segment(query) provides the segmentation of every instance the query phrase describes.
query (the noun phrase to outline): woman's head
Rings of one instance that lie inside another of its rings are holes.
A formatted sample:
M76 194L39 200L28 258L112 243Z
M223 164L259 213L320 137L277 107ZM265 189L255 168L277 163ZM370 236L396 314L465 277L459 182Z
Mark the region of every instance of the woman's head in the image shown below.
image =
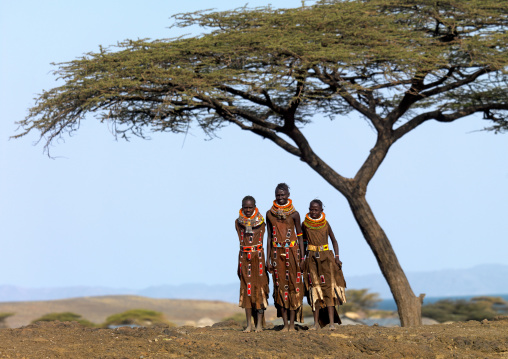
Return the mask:
M248 195L243 198L242 203L242 212L243 212L245 216L250 217L254 214L256 206L256 202L253 196Z
M288 201L290 194L289 190L289 186L285 183L279 183L276 188L275 191L275 199L277 204L280 205L285 205Z
M311 201L309 207L309 214L312 219L316 219L320 218L323 211L323 206L322 201L318 199L315 199Z

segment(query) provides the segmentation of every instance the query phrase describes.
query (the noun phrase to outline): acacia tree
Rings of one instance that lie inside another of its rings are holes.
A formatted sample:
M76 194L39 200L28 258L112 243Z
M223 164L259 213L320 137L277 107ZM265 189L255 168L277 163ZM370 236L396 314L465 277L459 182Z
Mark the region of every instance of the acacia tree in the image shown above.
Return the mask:
M88 113L94 113L101 122L108 122L116 135L143 135L147 131L185 132L194 121L210 136L223 125L233 124L271 141L306 163L344 196L392 291L403 327L421 324L421 298L414 295L386 234L376 219L366 199L367 187L393 144L408 133L427 121L452 122L480 112L490 123L489 129L500 131L506 130L507 90L507 5L497 0L447 0L438 2L427 0L323 0L310 5L292 9L243 8L225 12L207 11L175 15L175 26L200 25L208 30L205 34L194 37L150 41L146 40L126 41L114 47L87 54L76 60L59 64L55 73L66 84L41 93L26 119L19 122L23 129L15 138L37 129L47 148L56 139L77 129ZM377 134L377 139L369 154L353 178L346 178L322 160L314 151L300 129L318 112L333 116L344 116L356 112L369 121Z

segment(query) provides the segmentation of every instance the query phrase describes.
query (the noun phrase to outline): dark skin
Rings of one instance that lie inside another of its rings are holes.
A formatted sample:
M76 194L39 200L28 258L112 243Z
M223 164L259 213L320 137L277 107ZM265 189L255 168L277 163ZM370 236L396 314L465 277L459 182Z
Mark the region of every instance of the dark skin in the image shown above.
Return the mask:
M268 231L267 246L267 250L266 255L267 261L266 266L268 271L271 273L273 272L273 267L271 261L272 241L272 237L273 229L270 221L267 221ZM296 316L296 310L290 310L289 321L288 324L287 312L286 308L281 308L284 325L284 330L295 331L294 321ZM287 204L290 196L290 192L282 189L280 189L275 191L275 200L278 205L283 205ZM300 214L296 211L290 215L294 219L296 233L302 233L301 225ZM300 249L300 253L304 253L304 250L302 236L298 236L298 244ZM302 254L300 261L300 267L303 269L304 259Z
M251 217L254 213L256 208L254 201L248 199L242 202L242 210L243 214L247 217ZM252 308L245 308L245 311L247 323L247 327L243 332L247 333L252 331L251 319L252 317ZM262 318L263 314L258 311L256 313L255 324L256 326L254 330L256 332L262 332ZM237 272L239 280L241 276L241 272L239 266Z
M328 221L329 236L331 240L335 255L335 261L339 268L340 270L342 267L342 263L339 259L339 252L338 243L335 237L329 222ZM319 219L323 213L323 209L319 204L315 202L311 202L309 209L309 214L312 219Z
M333 232L329 223L328 224L328 228L329 236L331 240L335 255L335 262L341 270L342 264L339 258L339 253L338 244L335 237ZM313 219L319 219L323 212L323 208L319 203L315 202L311 202L309 209L309 216ZM328 306L327 309L330 323L329 328L331 330L336 330L336 325L334 322L334 306ZM313 313L314 317L314 325L308 330L316 330L320 329L318 321L319 314L319 310L315 310Z

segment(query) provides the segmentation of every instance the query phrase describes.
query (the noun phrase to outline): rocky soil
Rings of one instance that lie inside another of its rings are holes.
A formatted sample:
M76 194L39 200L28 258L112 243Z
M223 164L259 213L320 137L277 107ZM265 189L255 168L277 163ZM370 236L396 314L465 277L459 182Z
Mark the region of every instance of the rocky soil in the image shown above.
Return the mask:
M151 358L210 357L273 358L421 358L508 358L508 317L501 317L491 321L472 321L461 323L430 325L413 328L387 327L357 325L340 327L333 332L325 328L319 331L309 331L303 326L296 332L283 332L280 327L269 327L261 333L242 333L242 328L234 321L220 322L210 327L199 328L186 326L176 327L123 328L109 329L86 328L74 322L40 322L19 328L0 330L0 358Z

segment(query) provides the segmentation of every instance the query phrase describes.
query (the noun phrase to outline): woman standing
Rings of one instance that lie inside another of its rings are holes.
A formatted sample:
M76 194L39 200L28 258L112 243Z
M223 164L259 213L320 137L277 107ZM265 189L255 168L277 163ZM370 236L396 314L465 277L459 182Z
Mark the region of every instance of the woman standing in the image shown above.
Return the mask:
M239 212L239 216L235 223L235 227L239 238L240 244L239 261L237 273L241 283L239 306L245 309L247 322L247 326L244 332L251 332L251 318L254 310L255 314L254 319L256 327L255 332L262 332L263 313L267 306L267 302L269 291L267 274L265 270L265 259L263 249L263 242L266 225L262 216L257 208L255 199L251 196L246 196L242 201L242 207Z
M284 330L295 331L294 323L295 318L303 323L302 313L303 283L302 267L303 263L303 246L299 214L293 206L290 196L289 187L284 183L280 183L275 190L275 199L272 207L266 214L268 228L267 251L267 268L272 274L274 289L273 297L278 317L282 317L284 322ZM290 313L290 321L289 326L287 313L288 309Z
M309 211L302 224L304 241L307 241L307 257L305 265L306 279L306 285L308 293L308 303L312 308L314 315L314 326L309 329L314 330L319 329L318 321L321 321L322 326L330 322L329 329L332 330L336 329L335 323L340 324L340 319L334 307L341 304L346 303L345 290L346 285L342 271L342 263L339 258L339 251L336 239L323 211L323 203L316 199L310 202ZM333 246L334 252L329 249L328 238L330 238ZM318 314L321 309L326 310L327 313Z

